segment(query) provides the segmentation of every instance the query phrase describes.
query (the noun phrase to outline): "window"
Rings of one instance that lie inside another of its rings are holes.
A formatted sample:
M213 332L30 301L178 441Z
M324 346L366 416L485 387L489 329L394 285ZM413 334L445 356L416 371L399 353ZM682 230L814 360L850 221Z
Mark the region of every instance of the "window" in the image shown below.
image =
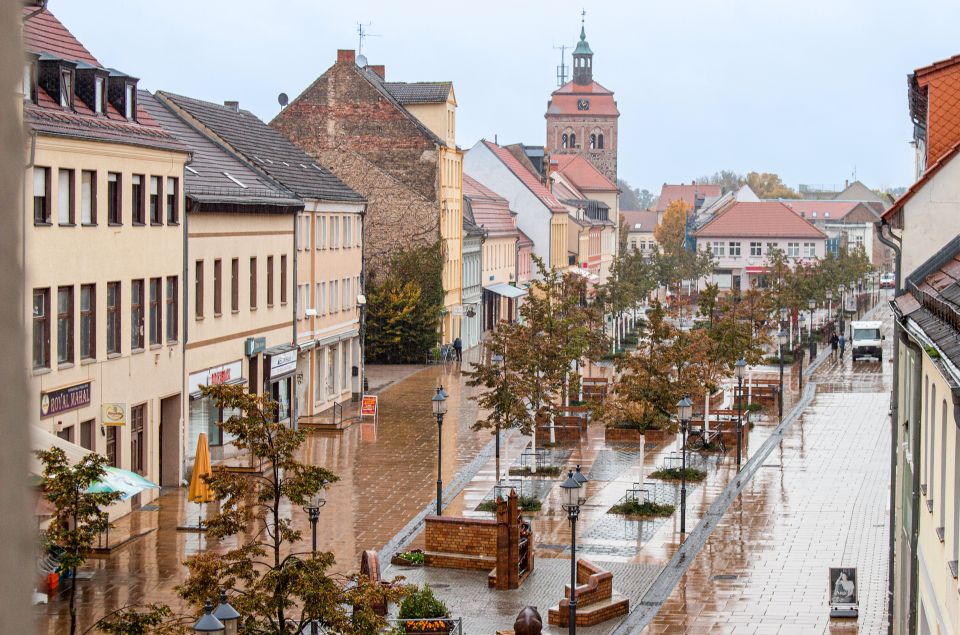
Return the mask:
M280 266L280 300L282 305L287 303L287 255L281 255Z
M231 264L231 272L232 276L231 285L231 309L234 313L239 311L239 258L233 258Z
M353 247L352 230L352 226L353 218L350 216L345 216L343 220L344 220L344 239L343 243L344 247Z
M129 120L133 120L135 111L135 93L133 84L127 83L125 86L125 117Z
M33 171L34 181L34 224L49 224L51 221L50 198L50 186L49 179L50 169L42 167L34 167Z
M257 260L255 257L251 257L249 263L250 305L251 309L257 309Z
M946 502L948 497L946 493L947 465L947 436L948 432L947 409L947 402L943 398L941 412L941 436L939 442L941 451L940 455L939 470L940 474L939 499L939 519L937 527L940 528L940 532L944 532L946 516ZM935 413L932 418L935 423Z
M80 360L91 360L96 359L96 284L85 284L81 286L80 309Z
M815 243L811 242L804 242L804 257L811 258L816 257Z
M144 458L144 424L146 404L142 404L131 407L130 415L131 451L131 470L142 475L146 473L146 464Z
M88 420L80 423L80 446L88 450L93 451L94 449L94 430L95 420Z
M104 110L104 85L105 79L102 77L95 77L95 90L93 110L97 114L103 114Z
M318 315L323 315L324 313L323 308L325 301L323 286L322 282L317 282L315 286L315 293L316 303L314 308L316 309Z
M576 139L576 135L572 132L569 136L569 144L570 148L577 148Z
M121 328L121 293L120 282L108 282L107 287L107 355L120 354L121 350L120 338Z
M787 256L789 257L796 258L800 256L800 244L797 242L789 242L787 246Z
M729 249L729 256L734 257L739 257L741 254L741 242L735 242L731 241L728 245Z
M175 225L179 223L179 180L175 177L168 177L167 181L166 200L166 212L167 224Z
M132 223L135 225L145 225L145 216L144 214L145 206L143 180L145 176L134 174L131 178L131 194L132 216Z
M82 171L81 184L81 224L86 225L95 225L97 221L96 171Z
M718 242L708 243L708 245L711 245L712 250L712 254L716 257L720 257L724 256L725 248L725 244Z
M274 306L274 256L267 256L267 303L268 307Z
M308 214L304 216L304 229L303 233L304 243L304 249L312 249L313 240L312 215Z
M762 255L762 244L759 242L750 242L750 256L758 256Z
M68 226L74 224L75 214L75 207L74 194L75 190L74 171L67 169L60 169L58 173L58 224Z
M161 312L162 290L162 278L151 278L149 284L149 313L150 335L150 342L151 346L161 344L162 334L162 316Z
M591 134L589 138L589 149L592 150L596 149L597 139L595 134Z
M565 132L561 137L561 148L564 149L568 148L568 136Z
M162 220L160 204L161 196L161 178L156 176L150 176L150 197L149 201L150 217L150 221L152 225L158 225L162 224Z
M332 216L330 219L330 247L335 248L339 247L340 233L340 216Z
M66 426L57 432L57 436L62 439L68 441L72 443L74 442L74 425Z
M108 224L114 225L118 225L122 223L121 188L121 178L120 174L110 172L108 175L107 203L108 207Z
M33 307L32 311L33 333L33 368L50 368L50 321L49 317L50 303L50 289L33 289Z
M303 227L304 225L303 220L304 216L300 215L297 219L296 234L296 247L299 252L303 250L304 237L303 236Z
M106 452L108 464L114 467L119 467L118 442L118 426L106 426Z
M72 73L70 70L62 69L60 75L60 105L65 108L72 109L73 86Z
M351 282L349 278L344 278L342 281L342 309L346 311L350 309L350 282Z
M144 348L144 280L131 280L131 350L139 350Z
M219 259L215 259L214 264L214 315L219 317L222 313L222 261Z
M775 251L779 250L778 243L774 242L767 242L766 245L766 253L769 254Z
M854 241L856 247L863 247L864 245L864 236L860 234L859 234L855 236Z
M178 280L176 276L168 276L166 282L166 338L168 343L172 343L178 341Z
M74 362L74 323L73 286L58 287L57 307L58 359L58 364L65 364Z
M318 216L320 238L319 241L318 248L322 249L326 249L328 247L327 230L327 216Z
M598 149L604 149L605 145L604 144L604 136L602 133L598 135L598 139L597 144Z
M195 261L195 318L200 319L204 317L204 264L202 260Z

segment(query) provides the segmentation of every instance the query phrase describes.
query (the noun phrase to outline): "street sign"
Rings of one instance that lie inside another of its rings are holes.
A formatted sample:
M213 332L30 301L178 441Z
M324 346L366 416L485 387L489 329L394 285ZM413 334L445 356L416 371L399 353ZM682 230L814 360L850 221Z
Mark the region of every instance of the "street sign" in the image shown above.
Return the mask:
M361 403L361 417L371 416L376 418L378 414L378 397L375 395L363 395Z

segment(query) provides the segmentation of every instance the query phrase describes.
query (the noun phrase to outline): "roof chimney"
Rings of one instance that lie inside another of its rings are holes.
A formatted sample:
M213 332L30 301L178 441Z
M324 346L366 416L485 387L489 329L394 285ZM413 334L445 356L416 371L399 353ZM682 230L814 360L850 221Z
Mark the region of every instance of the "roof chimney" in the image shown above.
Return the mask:
M377 75L383 80L385 80L385 65L368 65L367 68Z
M338 64L342 63L355 64L356 55L354 50L341 49L337 51L337 62Z
M229 108L235 112L239 112L239 101L224 101L224 106L228 108Z

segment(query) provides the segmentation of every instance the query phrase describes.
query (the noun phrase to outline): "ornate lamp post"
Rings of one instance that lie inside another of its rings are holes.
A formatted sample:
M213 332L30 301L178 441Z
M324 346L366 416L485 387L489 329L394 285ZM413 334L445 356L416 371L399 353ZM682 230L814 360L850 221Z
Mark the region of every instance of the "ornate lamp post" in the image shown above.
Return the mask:
M849 289L851 297L853 300L853 306L854 308L852 313L851 311L851 318L857 310L857 305L856 284L853 280L849 284Z
M799 390L802 394L803 388L803 378L802 369L804 352L802 346L802 335L799 339L798 346L796 350L799 363L799 372L798 376L799 382ZM799 317L799 329L801 333L805 324L805 316L801 313Z
M780 319L780 324L782 329L788 329L788 320L790 316L787 308L783 307L779 309ZM792 332L792 327L789 332L793 333Z
M784 348L787 342L787 332L782 328L778 334L779 354L779 402L778 404L779 418L782 422L783 412L783 403L784 399L783 394L783 362Z
M742 357L735 362L734 367L738 385L737 399L738 421L737 419L736 442L737 444L736 455L737 468L739 472L741 466L742 446L741 433L742 435L743 382L745 371L747 364L745 359Z
M431 399L433 408L433 412L437 419L438 431L438 473L436 497L436 513L438 516L442 515L442 422L447 410L446 400L447 396L442 386L437 386L436 393Z
M580 496L581 487L588 480L580 473L578 465L576 477L573 471L568 472L568 478L561 484L562 506L563 510L567 512L571 527L571 573L568 624L568 633L572 635L576 634L576 610L577 600L576 595L577 579L576 572L577 568L576 555L576 524L580 511L580 507L586 500Z
M194 633L208 633L216 635L225 635L225 627L223 623L213 615L213 607L211 602L207 600L204 606L204 613L193 626Z
M833 319L832 310L832 305L833 293L832 289L826 289L826 298L828 302L828 307L827 320L829 321Z
M326 504L326 500L322 496L319 492L313 495L303 507L303 509L308 515L308 519L311 526L311 553L313 558L316 558L317 550L317 528L320 512L320 508ZM318 625L315 620L311 620L311 624L310 629L311 635L318 635L319 631ZM225 635L235 635L236 631L230 632L229 627ZM223 593L221 601L221 606L226 597L225 593Z
M237 635L240 615L228 601L226 590L221 590L219 605L213 610L213 616L219 620L224 626L224 635Z
M808 302L808 306L810 313L810 319L808 335L809 337L809 347L811 364L817 354L817 346L812 335L814 325L815 309L816 311L817 302L815 298L810 298Z
M495 484L500 485L500 425L498 417L495 424L495 465L496 473ZM491 357L491 361L498 365L498 370L497 375L503 383L506 381L504 365L504 356L497 354ZM502 389L502 385L497 389Z
M681 429L682 439L681 453L682 457L681 472L681 519L680 532L685 535L686 499L686 454L687 432L688 424L692 417L692 412L693 404L688 396L684 396L677 404L677 411Z

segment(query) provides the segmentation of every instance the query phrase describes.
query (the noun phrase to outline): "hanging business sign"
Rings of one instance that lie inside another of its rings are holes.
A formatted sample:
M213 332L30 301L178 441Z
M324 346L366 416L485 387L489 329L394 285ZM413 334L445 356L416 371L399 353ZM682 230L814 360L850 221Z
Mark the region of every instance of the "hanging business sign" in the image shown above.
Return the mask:
M188 385L189 394L193 394L199 391L201 386L212 386L233 383L242 378L242 366L241 359L233 362L219 366L214 367L195 373L189 374Z
M40 404L40 414L41 418L55 415L67 411L83 407L91 403L91 381L41 393Z
M126 403L101 403L101 423L105 426L122 426L126 425Z

